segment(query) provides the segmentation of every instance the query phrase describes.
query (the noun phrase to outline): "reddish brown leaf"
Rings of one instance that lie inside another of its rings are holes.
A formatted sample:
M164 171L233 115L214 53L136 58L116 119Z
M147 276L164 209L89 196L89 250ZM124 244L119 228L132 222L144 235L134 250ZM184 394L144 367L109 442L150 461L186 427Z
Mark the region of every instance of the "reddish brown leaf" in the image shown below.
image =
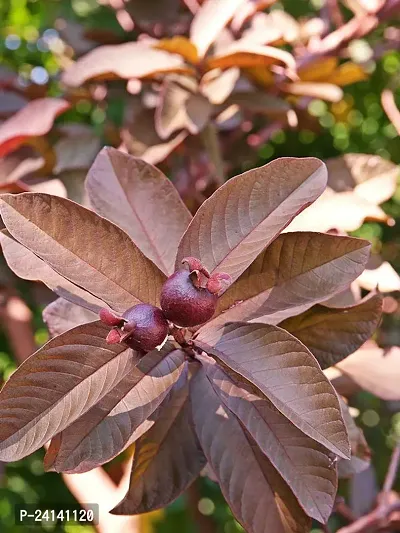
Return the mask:
M39 448L57 433L61 431L85 413L103 397L109 393L132 368L136 361L135 352L123 345L108 345L105 340L109 328L97 322L78 327L50 341L24 362L15 372L12 379L5 385L0 394L0 415L3 421L0 430L0 459L6 461L15 461L28 455Z
M46 263L27 248L19 243L11 237L7 230L3 230L0 234L0 241L6 262L13 272L23 279L34 281L40 280L59 296L78 306L82 307L97 314L102 307L104 307L104 302L80 287L71 282L59 274Z
M290 318L280 323L280 327L288 331L306 345L319 362L322 369L336 364L361 347L364 342L370 338L380 322L382 311L382 298L380 294L372 293L359 303L345 308L331 308L320 305L315 306L304 313Z
M167 345L161 353L156 350L145 355L129 373L119 382L118 386L105 396L83 416L58 435L50 455L50 459L46 462L46 468L60 472L79 473L86 472L110 460L125 449L153 425L154 421L147 420L158 407L179 378L186 370L185 354L179 350L170 351L171 347Z
M334 462L335 456L326 451L323 447L305 435L275 409L270 402L255 395L243 385L239 386L210 358L203 357L201 361L208 377L214 389L227 408L237 416L260 448L289 486L306 513L311 517L321 522L326 522L330 515L335 501L337 486L337 476Z
M140 250L160 268L166 275L173 274L177 246L192 217L171 182L158 169L143 161L125 154L112 148L104 148L97 157L89 172L87 179L87 188L91 204L98 213L112 221L128 233Z
M221 31L228 23L244 0L206 0L196 14L192 22L190 29L190 41L194 44L197 49L199 57L202 58Z
M200 208L183 236L178 249L176 266L179 267L182 259L189 256L198 257L210 272L221 271L230 274L234 282L266 246L272 242L283 228L301 211L316 199L325 188L327 176L325 166L320 160L313 158L281 158L260 168L251 170L231 179L216 191Z
M338 399L332 386L322 373L316 360L303 344L284 330L275 326L260 324L233 323L219 329L201 330L195 342L201 349L217 358L224 365L252 384L273 403L276 408L304 433L336 454L345 458L349 458L349 444L343 421L341 417Z
M30 102L23 108L10 118L0 125L0 157L4 156L11 151L15 150L29 138L41 136L49 132L53 125L55 118L69 108L70 104L65 100L58 98L52 98L48 97L34 100Z
M140 438L136 442L129 489L123 500L112 510L112 514L140 514L164 507L174 501L199 475L205 465L206 461L194 430L188 394L187 381L184 386L177 390L168 402L160 408L160 412L153 426Z
M219 300L218 313L225 312L214 319L211 325L220 324L235 320L247 320L277 324L286 318L305 311L315 304L323 301L347 288L350 283L361 273L368 259L371 244L365 240L306 232L296 233L286 233L278 237L250 266Z
M96 48L81 58L64 72L62 81L69 86L78 87L90 79L112 79L116 77L126 79L147 77L162 73L187 71L182 57L176 54L172 54L162 50L158 50L143 43L130 42L125 44L100 46Z
M165 277L151 261L147 259L120 228L90 211L68 200L44 194L26 193L18 195L3 195L1 203L3 221L13 237L44 261L58 273L75 284L85 289L117 311L122 312L133 305L143 302L157 305L161 287ZM132 269L136 270L136 275L127 275ZM68 220L68 232L64 227Z
M22 179L26 179L35 175L45 164L45 159L29 146L24 146L0 159L0 188L7 188L10 184Z
M307 533L311 523L301 508L290 490L265 456L261 452L251 437L244 429L237 419L229 410L225 409L202 370L192 380L191 394L194 425L202 448L220 484L222 492L235 516L248 533Z
M62 298L57 298L56 300L47 305L43 312L43 319L46 324L51 336L59 335L71 329L83 324L94 321L98 319L98 314L91 311Z

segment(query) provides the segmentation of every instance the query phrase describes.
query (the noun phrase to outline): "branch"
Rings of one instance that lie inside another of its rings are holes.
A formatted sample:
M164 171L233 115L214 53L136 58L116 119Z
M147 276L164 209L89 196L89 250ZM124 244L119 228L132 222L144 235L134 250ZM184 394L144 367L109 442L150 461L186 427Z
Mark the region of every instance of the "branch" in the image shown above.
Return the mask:
M374 533L387 524L391 514L400 510L400 500L393 503L380 505L372 512L360 518L351 524L338 530L337 533Z
M213 165L215 170L215 181L219 186L224 184L225 182L224 162L222 157L220 144L218 134L216 127L212 122L208 122L201 134L205 148L208 154L209 158Z
M400 439L396 445L393 451L383 487L382 492L386 495L391 491L396 478L399 466L400 458Z

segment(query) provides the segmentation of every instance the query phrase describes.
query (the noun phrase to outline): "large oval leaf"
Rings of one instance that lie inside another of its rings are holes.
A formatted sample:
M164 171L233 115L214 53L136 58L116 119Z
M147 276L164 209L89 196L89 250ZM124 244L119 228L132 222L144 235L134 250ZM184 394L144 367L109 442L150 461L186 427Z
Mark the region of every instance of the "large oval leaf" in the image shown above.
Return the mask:
M290 318L280 323L280 327L288 331L306 345L316 358L323 369L336 364L358 349L366 341L370 338L380 322L382 310L382 296L378 294L371 294L359 303L345 308L332 308L319 305L313 307L304 313Z
M210 357L205 362L202 357L202 363L208 378L219 397L228 408L238 417L257 444L289 486L306 513L311 517L321 522L326 522L331 514L335 499L337 488L337 475L335 466L334 455L329 453L320 445L305 435L286 418L276 410L270 402L255 395L243 386L238 386Z
M178 72L187 70L182 57L176 54L172 54L165 51L152 48L146 44L134 42L122 43L124 44L99 46L81 58L64 72L62 80L65 84L74 87L78 87L88 80L97 78L106 79L112 79L116 77L125 79L140 78L168 72Z
M57 433L61 431L85 413L118 384L137 362L137 356L132 350L120 344L108 345L105 339L109 329L98 321L78 327L50 341L24 362L11 377L0 393L0 461L16 461L28 455L39 448Z
M3 230L0 234L0 242L6 262L13 272L23 279L35 281L40 280L58 295L69 302L80 306L92 312L97 314L104 305L102 301L80 287L69 281L54 270L46 263L27 248L11 237L7 230Z
M179 267L182 259L187 256L198 257L211 272L218 270L229 273L235 281L259 254L290 222L296 215L315 200L325 189L327 178L325 165L319 160L314 158L281 158L259 168L251 170L231 179L221 187L207 200L203 203L190 224L179 245L176 266Z
M158 305L160 290L165 277L159 270L133 243L127 234L118 227L85 208L69 200L44 194L24 193L19 195L2 195L1 200L1 213L5 224L12 236L42 259L62 276L91 293L117 311L122 312L133 305L143 302Z
M89 310L74 304L69 301L62 298L58 298L46 306L42 313L43 319L46 324L51 336L59 335L73 328L86 323L94 321L98 319L98 315Z
M97 157L88 174L86 185L91 203L96 211L119 226L128 233L134 242L146 256L152 260L165 274L170 275L174 270L174 266L178 244L192 217L172 184L161 171L140 159L130 156L112 148L104 148Z
M155 350L142 358L134 369L120 382L118 386L107 395L82 417L66 429L57 437L56 442L57 453L51 452L52 460L46 463L46 467L60 472L79 473L86 472L110 460L124 450L152 425L145 422L159 406L175 383L186 369L185 354L179 350L175 350L166 355Z
M123 500L112 510L112 514L139 514L165 507L176 499L198 476L207 463L194 430L188 394L187 380L183 386L176 390L166 405L160 408L160 413L152 427L140 438L136 442L129 489Z
M254 441L232 413L224 407L201 369L192 380L191 395L193 418L196 432L203 450L219 482L223 494L235 516L248 533L309 533L310 522L288 487L273 467L267 457L263 455Z
M285 416L304 433L341 457L348 458L350 453L348 439L343 421L337 396L333 388L322 372L315 358L301 342L281 328L264 324L233 323L222 328L201 331L195 342L201 349L217 358L221 363L238 374L257 387L275 406Z
M309 232L284 233L276 239L250 266L219 300L217 313L225 312L209 324L214 325L231 321L247 320L277 324L286 318L305 311L315 304L325 300L347 288L349 284L361 274L369 258L370 243L364 240Z

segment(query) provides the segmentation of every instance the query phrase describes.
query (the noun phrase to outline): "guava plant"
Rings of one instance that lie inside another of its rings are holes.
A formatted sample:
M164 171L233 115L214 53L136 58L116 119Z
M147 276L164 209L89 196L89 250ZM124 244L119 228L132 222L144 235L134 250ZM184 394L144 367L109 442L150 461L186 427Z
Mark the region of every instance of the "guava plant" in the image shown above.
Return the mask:
M316 158L283 158L230 179L205 201L193 218L169 180L153 166L113 149L102 149L88 175L86 185L92 211L64 198L37 193L7 194L1 198L1 214L6 227L1 236L3 251L9 265L21 278L41 280L60 297L44 311L50 331L59 333L22 364L0 392L0 461L17 461L51 440L44 462L48 470L79 474L106 463L135 442L130 487L125 497L111 512L118 514L138 514L165 506L178 497L205 469L213 473L236 518L248 532L307 532L312 518L325 523L333 508L337 487L337 463L351 458L350 444L338 397L322 370L347 357L371 335L380 319L381 297L374 292L351 308L332 307L327 300L345 289L364 269L371 245L362 239L309 232L284 232L291 220L319 197L327 185L327 167Z

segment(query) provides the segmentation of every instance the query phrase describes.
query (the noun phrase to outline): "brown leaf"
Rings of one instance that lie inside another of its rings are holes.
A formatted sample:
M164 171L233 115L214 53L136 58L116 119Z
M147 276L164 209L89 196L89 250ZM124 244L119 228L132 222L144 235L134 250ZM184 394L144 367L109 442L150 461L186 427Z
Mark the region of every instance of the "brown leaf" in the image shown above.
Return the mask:
M165 79L162 90L160 102L157 108L155 116L155 125L157 132L162 139L167 139L175 132L182 129L186 129L194 135L199 133L204 127L210 118L212 107L208 99L200 93L196 92L196 88L192 91L186 88L178 77L171 77Z
M212 57L208 60L207 65L209 69L218 68L224 69L236 66L242 68L255 67L265 65L277 64L282 64L291 69L296 70L296 64L293 56L287 51L271 46L264 46L247 42L245 38L235 42L223 49L219 50L218 55Z
M7 230L3 230L0 234L0 241L5 259L8 265L14 273L23 279L34 281L41 281L59 296L78 306L82 307L92 312L97 314L104 305L103 301L97 298L85 290L71 282L59 274L46 263L27 248L19 243L9 234Z
M218 270L230 274L234 281L247 268L266 246L272 242L283 228L301 211L316 199L325 188L327 176L325 166L320 160L313 158L280 158L260 168L251 170L231 179L216 191L199 209L182 238L178 250L176 264L179 268L182 258L189 256L198 257L211 272Z
M279 325L297 338L314 354L322 369L336 364L358 349L365 341L369 339L379 324L382 312L382 295L371 293L359 303L345 308L331 308L320 305L316 305L304 313L287 319Z
M275 326L259 324L233 323L221 328L200 330L195 342L201 349L217 358L224 365L252 384L273 403L276 408L304 433L340 457L349 458L349 444L343 421L341 417L338 399L332 386L322 373L316 360L303 344L284 330Z
M138 42L129 42L124 44L99 46L81 58L64 72L62 80L67 86L78 87L88 80L95 79L108 79L121 78L126 79L147 77L162 73L173 72L184 72L188 70L181 56L153 48L146 44Z
M62 298L57 298L56 300L47 305L43 311L43 319L46 324L51 336L59 335L71 329L83 324L94 321L98 319L98 314L91 311Z
M197 49L194 44L189 41L186 37L178 35L170 38L166 38L158 41L154 48L177 54L181 56L190 63L195 64L197 63L199 59Z
M202 77L200 84L201 91L208 99L212 104L217 105L224 103L234 89L240 75L240 69L233 67L224 71L217 69L209 71Z
M59 175L66 171L77 170L82 170L87 171L94 160L100 148L100 139L91 132L87 133L75 134L61 139L55 144L54 148L56 155L56 164L53 170L54 175Z
M391 162L377 155L365 154L356 154L350 153L339 157L326 160L328 172L328 186L336 192L355 191L356 194L365 200L374 204L378 205L391 198L396 190L396 186L397 178L400 172L399 167Z
M68 102L60 98L53 98L49 97L33 100L7 120L0 125L0 157L4 156L8 153L15 150L28 139L31 137L36 137L44 135L49 132L52 127L56 117L67 110L71 106Z
M15 183L19 180L26 179L35 175L38 171L44 167L45 163L45 159L31 147L23 146L4 157L0 159L0 187L3 189L7 188L11 183Z
M190 31L190 40L196 48L198 53L199 58L203 58L210 46L218 36L221 31L228 23L244 0L206 0L196 14L191 24Z
M122 312L133 305L143 302L157 305L161 287L165 277L151 261L147 259L133 243L127 234L118 227L88 210L68 200L44 194L26 193L18 195L2 195L1 212L5 224L11 235L61 275L103 301L118 312ZM130 275L133 269L137 275Z
M128 11L132 16L135 22L139 22L142 24L152 24L159 22L167 24L175 20L178 14L180 5L179 0L151 0L151 2L144 0L133 0L135 1L124 2ZM106 0L111 6L117 4L114 0Z
M52 437L80 417L114 388L135 364L135 352L121 344L108 345L105 339L109 329L99 322L86 324L57 337L46 344L20 366L5 385L0 394L0 412L2 420L0 431L0 458L4 461L16 461L38 449Z
M169 275L173 273L177 247L181 238L192 218L190 213L184 204L175 188L162 172L148 163L111 148L104 148L97 157L89 172L87 179L87 188L91 204L98 213L115 223L130 235L134 242L146 256L154 262L165 274Z
M217 313L225 312L213 320L212 325L234 320L247 320L277 324L286 318L305 311L315 304L323 301L345 289L362 271L369 257L370 243L364 240L309 232L283 233L259 256L219 300Z
M343 92L341 88L336 85L330 83L308 82L298 81L300 82L286 83L279 84L279 88L283 91L294 96L305 96L333 102L339 102L343 97Z
M121 137L125 145L127 151L131 154L142 159L147 162L156 165L162 161L183 142L187 135L187 132L183 131L172 137L170 139L162 140L157 133L155 129L155 121L154 110L147 109L143 109L135 118L132 124L127 125L121 132Z
M340 394L348 396L361 389L366 390L384 400L400 400L400 392L399 388L400 378L400 347L394 347L384 350L371 341L341 362L335 368L336 372L339 371L340 375L336 374L331 381ZM331 369L327 369L326 372L328 377L332 376Z
M129 489L123 500L112 510L112 514L140 514L164 507L173 502L199 475L205 465L206 461L194 430L188 394L188 385L186 381L184 386L177 390L172 398L160 408L161 411L153 426L141 437L136 442Z
M6 90L0 90L0 118L7 118L11 115L17 112L25 106L29 102L24 97L15 92Z
M164 399L186 369L185 354L179 350L172 350L168 344L161 353L156 350L145 355L138 361L136 366L119 382L118 387L114 388L85 414L57 436L48 460L46 462L46 468L57 472L79 473L86 472L109 461L124 450L153 425L154 421L148 420Z
M267 457L263 455L251 437L244 429L237 419L229 410L225 409L202 370L200 370L191 382L191 393L193 417L196 432L205 455L217 477L223 494L236 518L248 533L307 533L311 524L288 487L273 467Z
M335 499L337 487L337 476L334 464L335 456L326 451L323 447L305 435L276 410L270 402L255 395L244 386L239 386L209 357L207 362L204 357L200 360L214 389L227 408L235 414L246 428L259 447L286 482L307 514L318 521L325 523L331 514Z

